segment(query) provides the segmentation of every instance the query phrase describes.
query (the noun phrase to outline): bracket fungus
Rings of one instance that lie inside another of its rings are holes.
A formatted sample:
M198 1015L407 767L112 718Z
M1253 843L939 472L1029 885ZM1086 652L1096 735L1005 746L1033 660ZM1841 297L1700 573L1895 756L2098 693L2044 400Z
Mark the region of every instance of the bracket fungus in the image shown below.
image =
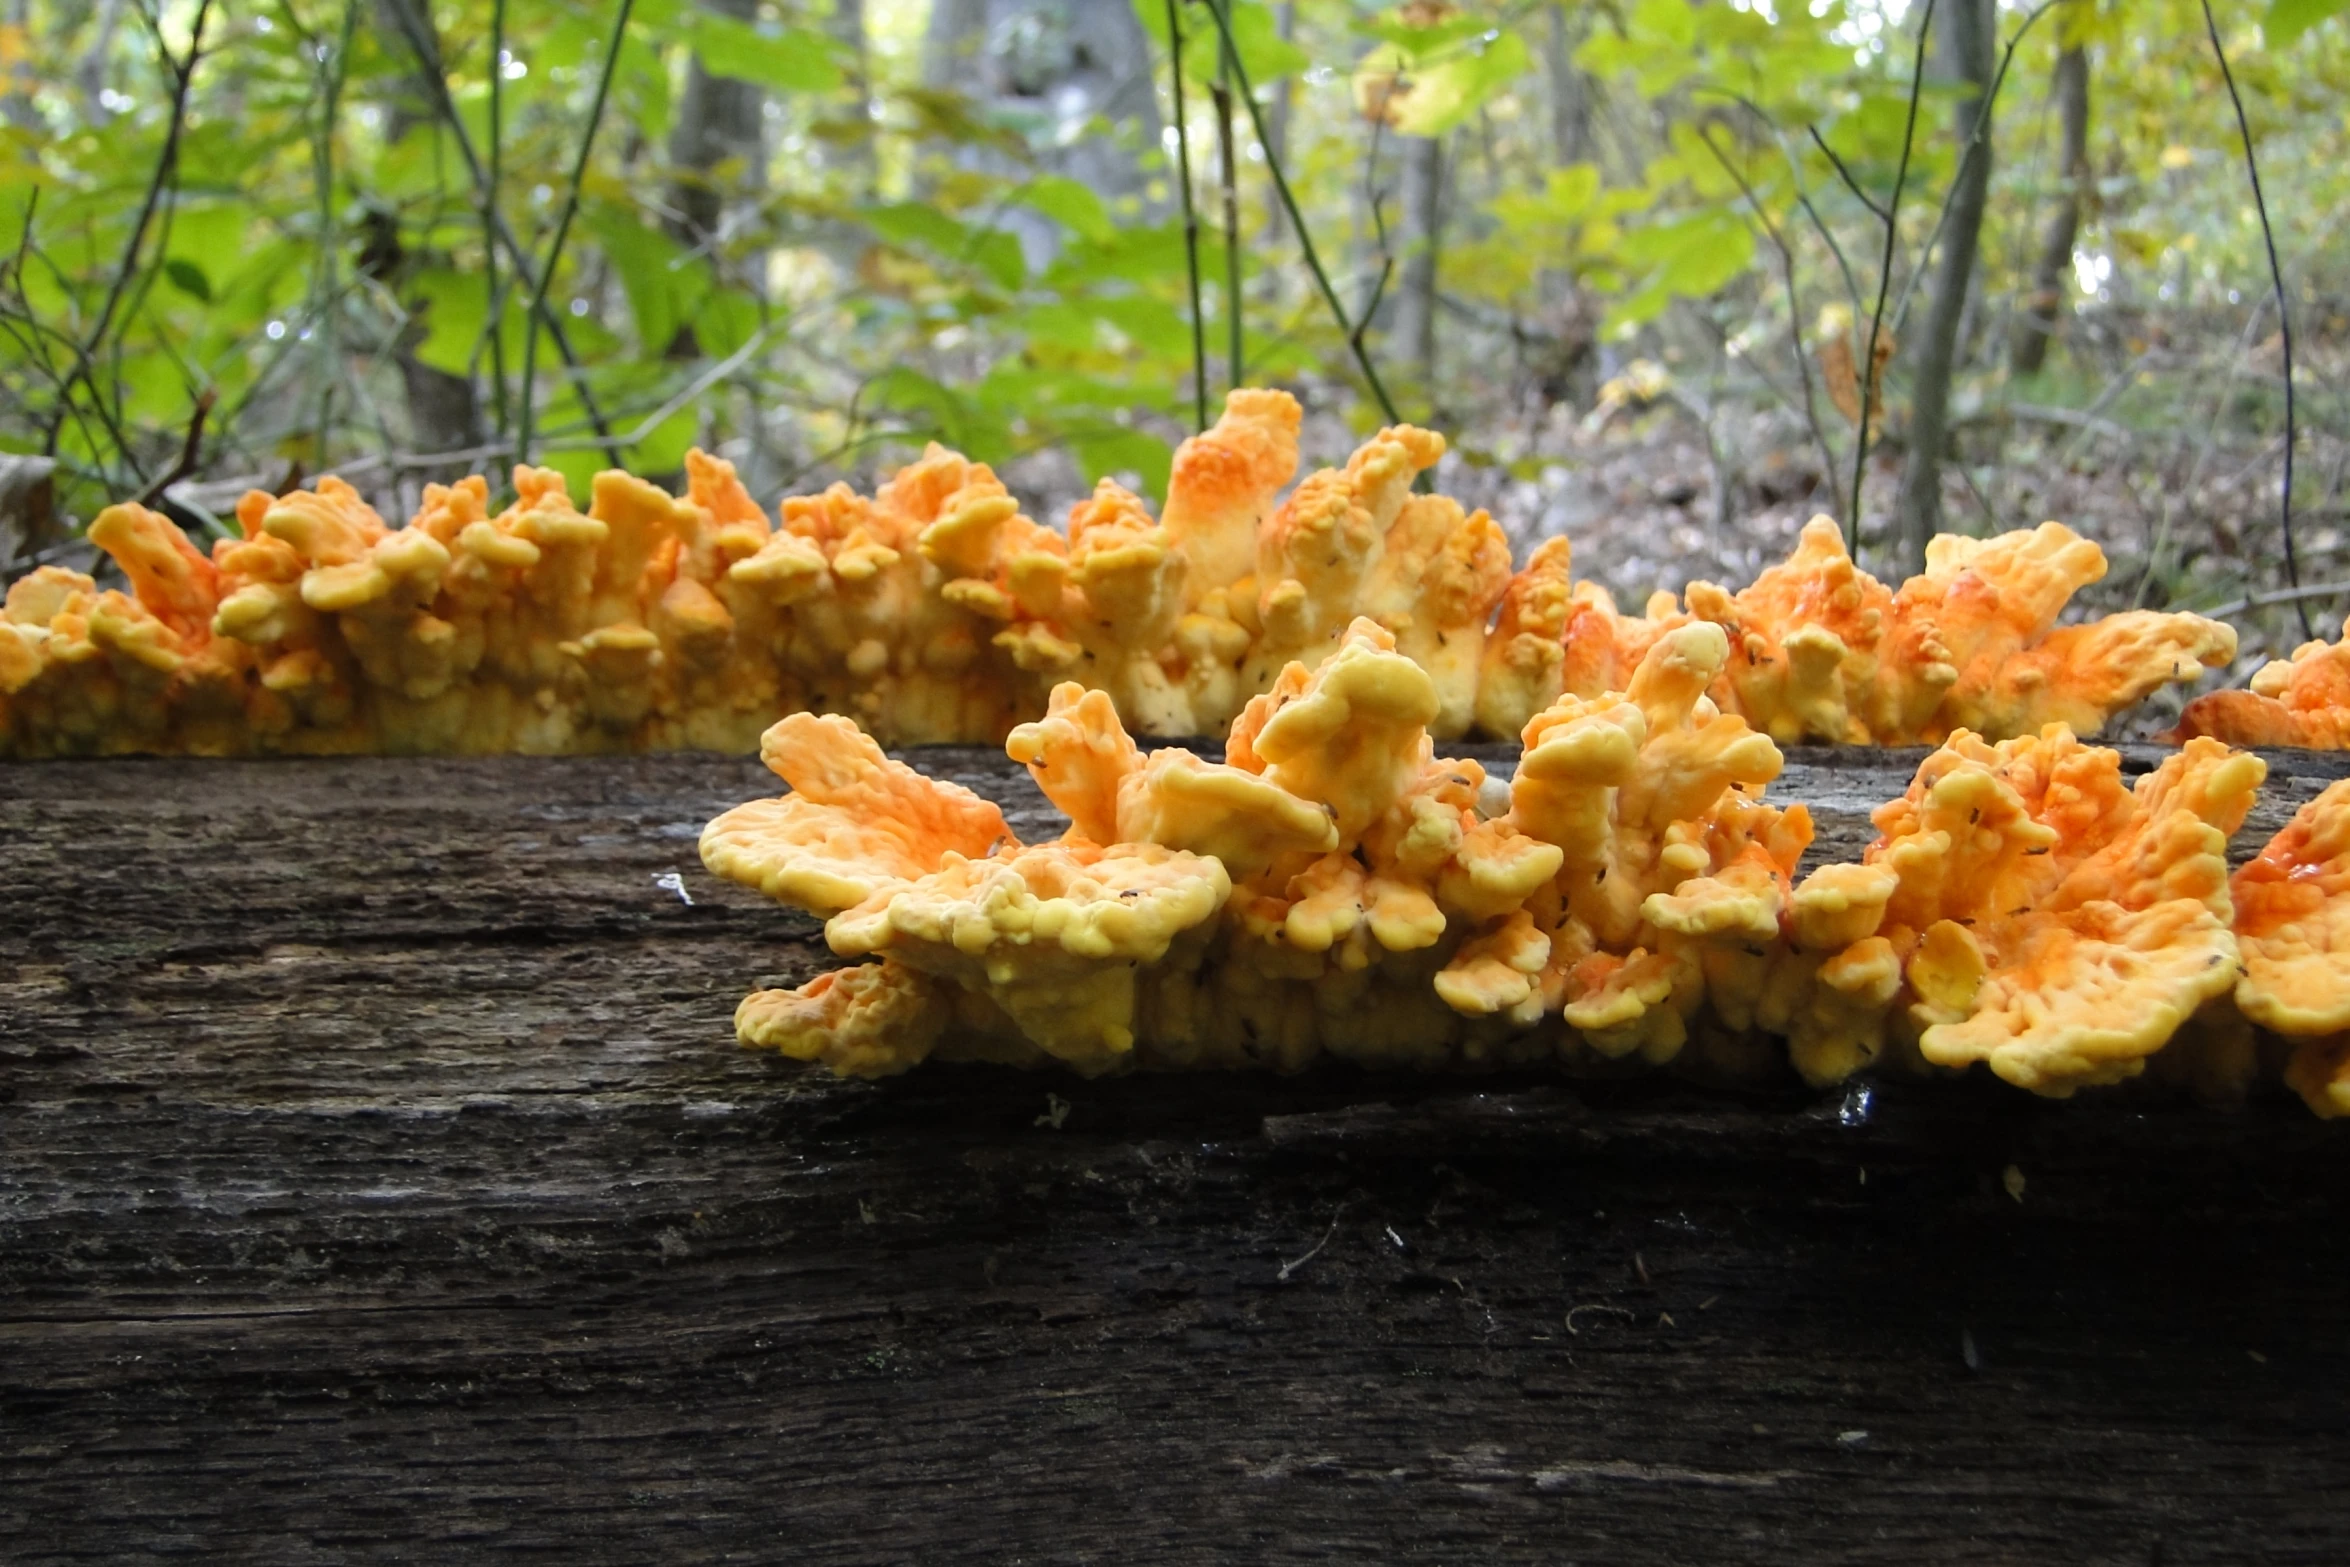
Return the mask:
M1906 793L1872 813L1880 835L1859 860L1802 867L1814 830L1807 808L1761 798L1782 771L1778 745L1710 697L1731 649L1719 626L1697 620L1659 634L1618 696L1561 698L1532 719L1505 789L1475 761L1440 757L1429 733L1437 683L1366 617L1314 668L1294 662L1235 720L1223 761L1134 744L1106 693L1065 682L1006 745L1070 822L1053 842L1022 844L986 801L896 763L844 718L794 715L769 731L763 753L793 792L726 812L702 838L709 868L825 918L829 945L858 966L748 998L737 1015L742 1039L848 1075L884 1075L933 1057L1066 1066L1088 1075L1139 1068L1302 1068L1324 1059L1429 1070L1541 1064L1604 1074L1659 1066L1747 1080L1785 1069L1820 1087L1872 1068L1937 1072L1975 1065L2046 1097L2144 1076L2212 1098L2240 1097L2261 1060L2255 1027L2285 1040L2284 1077L2323 1115L2350 1111L2350 780L2328 789L2231 880L2225 854L2267 771L2261 758L2198 738L2131 784L2119 752L2086 744L2062 724L1997 744L1962 730L1923 761Z
M1906 1028L1925 1063L1946 1068L1982 1062L2008 1082L2052 1097L2137 1075L2203 1005L2231 992L2239 973L2227 883L2226 843L2251 807L2266 764L2208 740L2192 744L2130 787L2122 781L2119 752L2086 745L2060 724L1995 745L1963 731L1923 762L1907 794L1874 813L1881 835L1863 863L1891 874L1867 895L1884 897L1871 938L1882 938L1903 963Z
M2290 1051L2284 1078L2318 1114L2331 1118L2350 1114L2350 779L2334 783L2302 807L2259 855L2236 872L2231 883L2244 974L2234 993L2245 1019L2290 1041Z
M2313 639L2296 649L2288 660L2271 660L2254 673L2246 689L2209 692L2187 703L2171 739L2179 741L2206 735L2236 746L2291 747L2336 750L2350 748L2350 622L2346 622L2343 640L2333 643Z
M1982 541L1944 534L1929 542L1926 571L1892 590L1856 567L1833 520L1818 516L1803 528L1796 553L1735 594L1705 581L1688 585L1685 610L1670 594L1656 594L1642 617L1623 616L1603 589L1569 584L1567 548L1555 542L1508 586L1500 629L1489 651L1479 717L1490 730L1521 721L1558 693L1591 696L1619 689L1664 630L1698 621L1721 626L1733 649L1711 693L1716 703L1782 743L1935 744L1963 729L2010 738L2058 721L2088 734L2165 682L2187 680L2234 657L2236 636L2227 625L2190 614L2128 611L2060 628L2057 619L2075 592L2105 575L2103 551L2056 522Z
M789 718L769 733L764 755L796 792L737 808L711 823L702 844L709 867L823 916L835 952L879 962L747 1000L737 1018L743 1039L860 1076L896 1071L939 1052L1067 1065L1087 1074L1136 1067L1302 1067L1327 1056L1370 1065L1434 1067L1556 1060L1661 1062L1678 1053L1710 982L1737 996L1762 977L1752 963L1780 945L1791 874L1810 836L1808 817L1749 797L1779 773L1777 747L1705 697L1728 651L1719 629L1695 624L1662 636L1620 700L1565 699L1528 726L1528 752L1500 812L1480 763L1438 756L1428 728L1443 705L1438 684L1376 620L1357 618L1314 668L1294 661L1235 720L1223 762L1133 744L1107 695L1067 682L1051 692L1047 716L1014 729L1007 746L1071 823L1056 842L1024 845L950 786L925 783L840 719Z
M1795 554L1737 594L1702 582L1628 617L1598 585L1573 581L1566 541L1546 540L1514 574L1508 538L1488 514L1415 488L1446 454L1443 436L1404 424L1377 431L1342 464L1297 478L1302 410L1288 392L1245 388L1174 454L1164 509L1106 480L1056 528L1027 516L992 469L934 444L865 497L843 484L781 501L773 523L726 461L691 451L682 495L614 470L595 476L584 512L551 470L516 468L513 503L494 513L484 478L427 486L417 515L394 529L343 481L240 502L237 535L200 550L162 513L111 507L90 528L126 588L51 566L15 583L0 614L0 755L747 750L786 712L841 713L887 743L999 743L1068 680L1107 693L1127 730L1163 738L1222 733L1294 663L1316 664L1367 618L1431 681L1433 737L1512 736L1560 699L1620 692L1658 640L1691 623L1718 626L1730 650L1707 695L1777 742L1935 742L1962 727L2004 737L2059 719L2087 732L2155 687L2230 657L2234 633L2198 616L2133 612L2059 628L2058 611L2105 567L2098 549L2055 524L1986 541L1935 540L1926 572L1893 592L1855 567L1833 523L1815 518ZM2263 700L2225 692L2208 714Z

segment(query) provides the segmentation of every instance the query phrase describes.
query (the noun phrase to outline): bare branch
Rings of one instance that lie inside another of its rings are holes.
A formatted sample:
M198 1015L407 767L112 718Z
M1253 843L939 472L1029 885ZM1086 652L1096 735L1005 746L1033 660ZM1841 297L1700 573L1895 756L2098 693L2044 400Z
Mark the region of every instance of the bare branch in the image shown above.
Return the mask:
M2208 0L2201 0L2207 32L2236 115L2279 312L2284 384L2285 438L2280 503L2280 521L2288 582L2295 588L2300 587L2292 517L2294 454L2296 440L2292 334L2287 295L2260 177L2248 118L2223 47ZM2295 608L2305 637L2315 636L2305 602L2295 598Z

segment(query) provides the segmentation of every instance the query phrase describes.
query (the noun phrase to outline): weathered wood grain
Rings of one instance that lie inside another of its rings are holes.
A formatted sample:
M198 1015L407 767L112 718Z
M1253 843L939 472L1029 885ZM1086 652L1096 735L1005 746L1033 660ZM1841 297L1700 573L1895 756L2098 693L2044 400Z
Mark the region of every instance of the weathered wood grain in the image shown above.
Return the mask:
M835 1084L733 1046L728 1017L742 992L822 965L814 925L701 873L693 840L709 814L771 786L747 760L125 763L0 768L0 1559L445 1560L512 1549L593 1561L1269 1561L2338 1562L2350 1533L2350 1143L2290 1102L2222 1114L2115 1096L2048 1105L1977 1083L1733 1098L1672 1084L1368 1077L1075 1079L935 1068L883 1085ZM1813 801L1825 853L1855 849L1916 754L1798 753L1778 794ZM2341 763L2291 756L2243 851ZM1036 798L1001 758L926 758L1002 798Z

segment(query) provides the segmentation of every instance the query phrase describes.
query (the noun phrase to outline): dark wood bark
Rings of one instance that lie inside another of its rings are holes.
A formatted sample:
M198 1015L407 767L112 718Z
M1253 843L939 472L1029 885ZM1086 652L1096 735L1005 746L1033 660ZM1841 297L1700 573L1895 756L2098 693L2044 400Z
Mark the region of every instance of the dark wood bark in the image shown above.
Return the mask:
M1940 486L1950 387L1959 362L1960 330L1972 281L1991 169L1992 125L1982 110L1996 55L1996 0L1950 0L1933 15L1940 27L1939 46L1945 74L1977 89L1954 105L1951 124L1959 163L1947 200L1948 218L1932 268L1931 292L1913 369L1908 445L1899 494L1897 535L1903 576L1924 570L1926 542L1943 530Z
M536 1549L584 1562L1225 1561L2331 1563L2350 1524L2350 1371L2338 1324L2350 1277L2350 1142L2291 1102L2224 1114L2105 1094L2044 1103L1976 1081L1726 1097L1674 1083L1366 1076L1076 1079L969 1068L845 1085L734 1046L728 1014L749 986L800 979L825 963L813 923L703 874L694 850L704 820L774 782L745 759L25 764L0 769L0 1549L9 1562L440 1560ZM1780 792L1814 803L1826 854L1851 852L1918 753L1800 752ZM2248 852L2345 759L2289 755L2237 850ZM1047 825L1033 790L1002 758L963 751L921 761L1023 807L1024 832Z
M2089 69L2085 46L2077 42L2059 53L2053 84L2061 131L2062 192L2045 230L2024 313L2014 327L2010 345L2010 366L2015 375L2033 375L2042 368L2050 341L2059 329L2072 277L2074 248L2088 183Z

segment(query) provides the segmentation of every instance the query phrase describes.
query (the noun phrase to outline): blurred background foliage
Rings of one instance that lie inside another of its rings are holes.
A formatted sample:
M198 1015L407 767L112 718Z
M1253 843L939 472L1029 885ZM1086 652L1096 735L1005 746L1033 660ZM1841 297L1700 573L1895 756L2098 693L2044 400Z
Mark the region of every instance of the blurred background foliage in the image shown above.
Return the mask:
M1878 571L1899 572L1934 526L1976 532L2062 516L2107 543L2114 600L2336 615L2350 408L2350 172L2350 27L2339 0L2205 11L2199 0L1473 0L575 0L0 0L0 505L0 563L70 554L73 526L108 500L139 495L212 529L242 487L340 470L399 512L426 482L530 458L584 480L609 463L669 476L695 442L735 459L762 496L875 475L933 437L1004 467L1041 516L1106 473L1155 493L1201 402L1237 380L1299 389L1322 461L1394 412L1454 436L1444 487L1491 507L1519 537L1574 532L1587 569L1636 594L1694 573L1743 580L1813 511L1842 518ZM2300 598L2279 597L2285 348L2217 31L2259 156L2294 331Z

